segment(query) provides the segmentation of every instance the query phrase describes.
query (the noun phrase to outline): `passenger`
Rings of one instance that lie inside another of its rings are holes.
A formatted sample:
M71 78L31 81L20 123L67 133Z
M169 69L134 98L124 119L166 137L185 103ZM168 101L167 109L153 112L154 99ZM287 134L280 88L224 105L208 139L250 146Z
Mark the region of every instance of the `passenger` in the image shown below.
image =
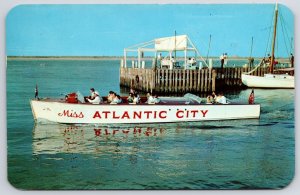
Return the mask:
M217 98L215 91L213 91L212 94L207 96L207 102L208 104L212 104L216 102L216 96Z
M114 97L113 96L114 92L113 91L109 91L109 93L107 97L107 103L111 103Z
M117 103L120 104L118 103L122 103L122 97L121 99L120 95L116 95L117 99Z
M222 94L224 93L220 92L217 97L216 99L216 103L221 104L227 104L226 97Z
M153 99L154 103L159 103L160 101L160 99L159 99L157 94L155 94Z
M214 103L214 99L212 95L208 95L207 98L207 102L205 103L210 104Z
M99 93L96 91L94 94L94 98L93 99L87 98L88 102L92 103L93 104L100 104L102 100L101 99Z
M140 97L138 93L136 92L133 94L135 95L137 99L137 103L140 103Z
M134 100L133 93L129 93L129 95L127 99L128 103L133 103L133 98Z
M212 93L212 96L215 100L216 96L216 92L214 90Z
M137 94L134 94L133 97L133 103L135 104L139 103L139 99Z
M95 94L97 91L98 95L100 93L93 88L90 88L90 91L91 95L89 96L84 97L86 103L88 100L87 99L93 100L96 96Z
M110 104L117 104L122 103L122 100L120 96L115 93L113 93L113 97L112 95L113 99Z
M146 103L151 104L155 103L154 100L153 95L152 97L152 93L148 92L146 96L147 98L147 99Z

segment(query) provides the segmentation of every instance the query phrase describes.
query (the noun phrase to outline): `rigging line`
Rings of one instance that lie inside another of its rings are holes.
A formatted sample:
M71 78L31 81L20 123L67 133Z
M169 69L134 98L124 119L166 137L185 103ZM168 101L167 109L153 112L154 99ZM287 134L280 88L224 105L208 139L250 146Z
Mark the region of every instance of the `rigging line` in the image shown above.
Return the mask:
M293 50L294 52L293 43L293 37L291 37L291 44L290 53L294 53Z
M284 29L283 18L281 14L279 15L281 27L283 36L283 40L285 45L286 53L287 51L287 57L289 55L287 43Z
M273 24L269 29L269 33L267 34L269 34L267 42L267 44L264 56L267 56L267 53L270 53L270 44L269 46L270 42L271 36L271 31L273 28ZM272 24L275 16L275 13L273 13L273 16L272 16L270 24Z
M262 59L258 65L253 69L250 71L246 73L243 74L249 75L258 69L258 68L264 64L264 59Z
M290 30L289 32L287 23L282 15L281 14L281 18L285 32L286 34L285 33L286 37L284 38L291 37L291 39L287 41L290 46L291 44L291 52L290 50L291 54L293 50L292 49L292 45L293 47L292 42L293 44L293 39L290 33L289 34Z

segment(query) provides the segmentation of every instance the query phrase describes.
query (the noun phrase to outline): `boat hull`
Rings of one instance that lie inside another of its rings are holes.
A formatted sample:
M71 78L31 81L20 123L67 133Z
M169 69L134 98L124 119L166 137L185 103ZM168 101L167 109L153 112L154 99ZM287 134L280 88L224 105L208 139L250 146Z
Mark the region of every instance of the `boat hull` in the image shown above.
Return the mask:
M266 74L262 77L263 76L256 76L244 74L242 74L241 78L243 84L249 87L258 88L280 88L284 89L285 88L289 89L294 88L294 76L286 75L282 74L278 75L274 74Z
M260 104L254 104L250 105L246 104L225 104L221 105L211 104L185 105L161 105L157 104L151 105L143 104L145 105L138 105L122 104L118 105L102 104L98 105L84 104L75 104L60 102L55 102L39 100L31 100L31 106L34 118L36 122L47 121L58 123L81 124L99 124L122 123L161 123L174 122L197 121L222 120L239 119L254 119L260 117Z

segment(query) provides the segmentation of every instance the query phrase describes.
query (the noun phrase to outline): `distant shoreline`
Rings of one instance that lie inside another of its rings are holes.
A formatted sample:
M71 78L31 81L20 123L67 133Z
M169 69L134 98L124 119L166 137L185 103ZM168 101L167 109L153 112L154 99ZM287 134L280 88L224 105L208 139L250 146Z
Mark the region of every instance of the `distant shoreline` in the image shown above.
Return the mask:
M123 56L7 56L7 60L119 60L123 59ZM248 60L249 57L235 57L237 56L231 57L229 55L228 60ZM279 61L288 62L289 60L289 58L278 58ZM127 59L130 60L137 59L137 57L128 56ZM151 60L154 58L152 57L145 57L141 60ZM219 60L219 57L208 57L208 59ZM255 60L260 60L264 57L254 57ZM183 57L179 57L179 59L183 60Z

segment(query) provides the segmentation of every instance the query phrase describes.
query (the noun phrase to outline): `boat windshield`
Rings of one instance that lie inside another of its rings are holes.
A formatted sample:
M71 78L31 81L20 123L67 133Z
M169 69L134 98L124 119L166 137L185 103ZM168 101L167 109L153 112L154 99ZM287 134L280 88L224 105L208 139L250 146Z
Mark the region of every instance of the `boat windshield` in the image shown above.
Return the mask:
M190 93L188 93L183 96L183 97L192 101L194 101L198 103L199 105L202 101L202 99L200 97Z
M77 94L77 98L79 102L84 103L85 102L84 97L81 93L82 92L77 91L76 94Z

